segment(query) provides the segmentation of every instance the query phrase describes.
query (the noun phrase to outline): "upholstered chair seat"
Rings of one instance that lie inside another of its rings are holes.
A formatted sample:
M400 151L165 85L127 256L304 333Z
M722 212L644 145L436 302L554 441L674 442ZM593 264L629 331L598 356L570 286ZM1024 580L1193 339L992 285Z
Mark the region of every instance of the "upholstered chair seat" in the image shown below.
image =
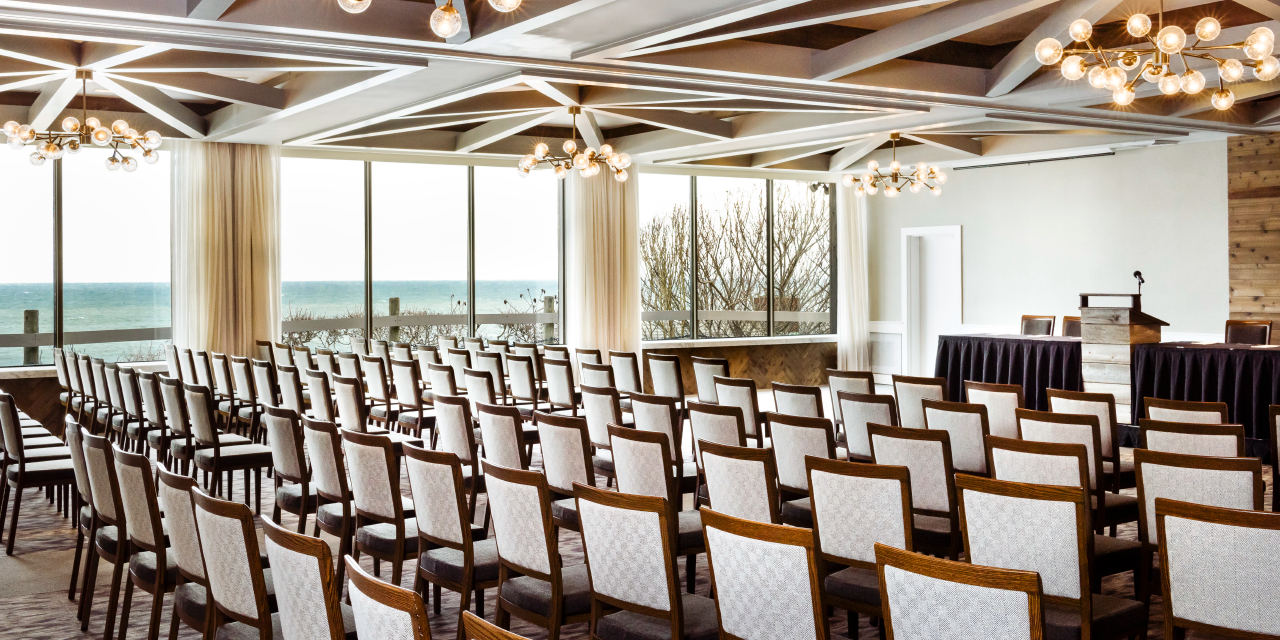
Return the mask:
M551 502L551 514L554 520L563 524L561 525L576 531L579 527L579 519L574 498L566 498Z
M129 564L130 571L137 575L142 580L154 584L157 576L157 560L155 552L136 552L130 557ZM175 556L171 554L166 554L166 562L164 584L175 584L179 577L178 564Z
M29 445L24 445L24 458L30 463L48 462L60 460L70 459L71 455L70 449L65 446L52 446L32 449Z
M595 637L605 640L668 640L671 636L671 623L663 619L627 611L621 611L600 618L597 624ZM712 640L719 637L719 631L715 601L704 596L686 593L681 595L681 602L683 614L683 640Z
M502 598L516 606L544 617L551 615L552 586L550 582L529 576L522 576L508 580L502 584ZM562 615L567 617L590 613L591 594L586 564L561 567L560 573L562 581Z
M69 458L48 460L26 464L22 476L24 487L34 486L38 484L69 483L75 478L72 462ZM16 463L7 467L7 477L12 484L17 482L21 469Z
M217 635L218 640L259 640L260 636L259 631L254 627L240 623L232 623L219 628ZM344 639L349 640L354 640L358 638L353 610L349 605L341 604L341 609L344 632ZM271 616L272 628L271 638L276 639L283 639L287 638L283 630L282 618L278 613Z
M291 513L298 513L303 503L301 491L303 487L300 483L281 486L276 493L276 502L282 509ZM308 491L307 508L308 512L314 511L318 502L315 485L308 485ZM341 514L339 509L339 519Z
M224 447L232 447L253 444L247 437L232 434L220 433L218 435L219 444ZM192 445L187 445L184 439L173 439L171 434L170 436L171 440L170 445L170 449L173 454L177 456L189 459L194 448ZM162 448L158 432L154 432L148 434L148 442L155 448ZM152 442L154 436L155 442Z
M881 603L879 581L876 569L861 567L848 567L831 574L826 577L824 584L827 595L862 604L879 607Z
M813 524L812 507L810 498L804 498L795 500L785 501L782 504L780 514L784 522L797 526L807 528L812 528Z
M34 451L40 449L61 447L65 444L56 437L49 435L40 436L27 438L27 437L22 438L22 442L24 450Z
M419 562L421 568L433 574L459 583L463 581L465 574L464 554L461 550L442 547L428 550L420 555ZM485 529L472 526L473 539L477 540L473 545L475 582L497 581L499 572L499 559L495 540L484 539Z
M223 468L253 468L270 467L273 461L270 446L255 444L242 444L235 446L223 446L217 459ZM198 449L195 455L196 465L213 465L216 458L213 449Z
M1120 462L1120 477L1119 479L1121 488L1127 488L1136 486L1135 468L1132 459L1122 459ZM1113 486L1114 478L1114 464L1109 461L1103 461L1104 486ZM1110 509L1111 499L1108 499L1108 505Z
M949 518L917 514L914 516L913 539L915 546L944 546L949 543L952 535L951 522Z
M1098 576L1108 576L1130 570L1140 562L1142 555L1142 545L1140 541L1126 538L1115 538L1103 535L1094 535L1094 561L1091 565Z
M1119 638L1136 636L1148 627L1148 614L1147 605L1139 601L1097 594L1092 594L1091 604L1093 637L1099 637L1099 630L1105 630L1106 637ZM1081 625L1079 608L1068 605L1060 605L1044 602L1045 626L1045 640L1075 640L1081 638Z

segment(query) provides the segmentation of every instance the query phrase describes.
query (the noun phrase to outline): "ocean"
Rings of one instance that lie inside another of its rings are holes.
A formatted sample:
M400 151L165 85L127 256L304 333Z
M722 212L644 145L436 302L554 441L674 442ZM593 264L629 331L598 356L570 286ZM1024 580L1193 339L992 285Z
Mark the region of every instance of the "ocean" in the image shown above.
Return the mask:
M170 283L65 283L64 288L64 331L79 331L163 327L170 326ZM282 282L281 314L286 319L301 312L315 318L344 316L363 309L363 281ZM465 281L373 281L374 314L387 315L390 297L400 297L400 312L424 311L465 313L466 285ZM556 281L526 280L490 281L476 281L476 313L520 313L543 310L542 296L559 294ZM53 328L53 284L0 284L0 335L22 333L24 310L39 310L40 332L51 332ZM109 360L131 360L159 353L163 343L155 340L77 346L78 350ZM23 348L0 346L0 366L22 365ZM40 354L41 363L52 363L50 347L41 347Z

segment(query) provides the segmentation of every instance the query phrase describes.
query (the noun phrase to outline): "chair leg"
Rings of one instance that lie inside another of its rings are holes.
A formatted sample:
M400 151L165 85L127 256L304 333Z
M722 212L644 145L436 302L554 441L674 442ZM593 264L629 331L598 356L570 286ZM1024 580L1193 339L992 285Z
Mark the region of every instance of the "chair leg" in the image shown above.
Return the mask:
M71 574L70 585L68 593L68 599L74 601L76 592L76 583L79 576L79 570L82 557L85 538L82 530L78 522L75 524L77 533L76 547ZM76 516L78 519L78 507Z
M0 474L4 474L0 479L0 540L3 540L3 533L7 515L9 496L11 492L7 479L7 466L0 466Z
M22 486L12 489L13 499L13 508L12 519L9 523L9 536L6 548L6 555L13 555L17 527L19 516L22 494Z
M484 616L484 589L475 589L475 607L477 616L483 618Z
M96 584L97 571L99 563L99 559L98 555L92 546L92 540L93 536L91 534L90 539L90 550L93 551L90 556L88 565L86 568L85 583L82 588L81 605L82 610L81 625L81 631L87 631L92 607L92 602Z
M169 640L177 640L180 619L179 618L177 607L176 596L171 611L171 621L169 635Z
M112 579L108 597L108 602L106 622L103 640L111 640L112 633L114 629L116 613L119 602L119 591L124 565L127 564L127 559L121 554L116 555L116 561L113 566ZM121 542L122 546L127 543Z
M254 510L256 515L261 515L262 479L262 469L258 468L254 470L255 488L255 497ZM303 505L301 511L301 520L305 525L306 503L306 496L303 496ZM247 480L245 492L247 498L248 493Z
M120 623L118 636L118 640L125 640L128 626L128 620L132 602L134 583L130 576L125 576L125 593L120 615Z
M439 584L433 585L434 589L433 589L435 598L434 605L434 612L437 616L441 614L442 587ZM465 611L467 607L468 590L464 589L462 593L462 603L460 607L460 611Z
M696 572L697 554L690 554L686 556L686 586L687 592L691 594L695 593L696 583Z
M148 640L158 640L162 609L164 600L165 586L162 581L158 581L158 583L155 587L155 593L153 597L153 604L148 629Z

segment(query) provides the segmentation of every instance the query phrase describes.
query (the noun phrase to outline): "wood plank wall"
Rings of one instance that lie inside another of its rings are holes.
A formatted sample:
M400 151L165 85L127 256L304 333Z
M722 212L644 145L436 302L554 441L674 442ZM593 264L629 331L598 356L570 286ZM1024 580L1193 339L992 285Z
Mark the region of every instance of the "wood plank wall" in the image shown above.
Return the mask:
M782 344L736 347L704 347L673 349L646 349L646 353L680 355L682 367L682 375L686 393L691 395L697 392L696 381L692 368L691 356L728 359L730 366L730 375L734 377L751 378L756 382L758 389L769 389L774 381L792 384L815 385L826 384L825 369L836 367L837 351L835 342L822 343ZM642 372L646 388L652 393L652 384L646 367Z
M1228 178L1230 317L1234 319L1264 319L1273 321L1272 344L1280 344L1280 133L1264 136L1236 136L1228 139Z

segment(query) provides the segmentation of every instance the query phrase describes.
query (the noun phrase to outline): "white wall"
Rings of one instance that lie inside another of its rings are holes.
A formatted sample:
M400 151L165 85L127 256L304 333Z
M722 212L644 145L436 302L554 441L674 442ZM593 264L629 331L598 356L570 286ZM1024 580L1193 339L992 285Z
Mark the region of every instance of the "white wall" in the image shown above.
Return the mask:
M1226 141L1216 141L1120 151L1110 156L981 169L951 170L941 196L905 193L895 200L879 195L868 198L871 320L901 322L900 229L907 227L962 224L963 318L964 324L1015 328L1022 314L1078 315L1079 292L1134 292L1136 284L1131 272L1141 269L1148 283L1143 287L1143 310L1170 323L1164 334L1221 334L1228 315L1228 269Z

